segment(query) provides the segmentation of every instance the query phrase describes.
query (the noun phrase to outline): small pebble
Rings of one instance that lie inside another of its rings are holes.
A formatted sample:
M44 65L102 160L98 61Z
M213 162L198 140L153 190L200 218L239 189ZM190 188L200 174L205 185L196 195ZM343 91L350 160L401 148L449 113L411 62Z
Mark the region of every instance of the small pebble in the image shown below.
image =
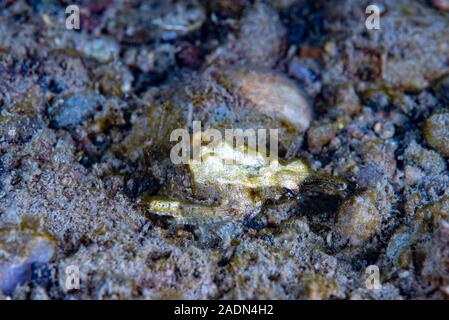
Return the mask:
M418 168L414 166L407 165L405 168L405 181L407 184L408 185L414 185L418 183L425 177L425 173L421 170Z
M360 168L360 170L357 177L357 184L360 188L364 188L373 187L381 180L383 176L381 170L377 165L373 164L368 164L364 166Z
M379 137L385 140L389 139L393 137L395 133L395 128L393 124L388 122L386 123L381 123L379 122L375 124L374 129L374 130Z
M55 104L50 107L48 112L51 121L51 125L55 128L72 128L79 124L93 115L98 110L101 108L103 101L103 97L99 95L91 93L85 94L75 94L65 99L58 100Z
M328 123L326 124L322 124L311 127L308 131L307 136L307 140L308 146L312 152L319 152L326 145L335 137L337 130L335 123Z
M84 42L79 49L86 57L92 58L102 63L106 63L113 60L117 58L119 53L119 47L117 43L111 39L100 38L89 42Z
M302 81L305 82L311 82L315 80L316 78L315 74L306 67L296 58L295 58L290 61L290 62L288 66L288 72L289 76Z
M191 69L198 69L200 68L202 64L201 54L200 49L189 43L187 43L182 46L180 51L178 52L176 57L178 61L181 66L185 66Z
M449 11L449 0L430 0L431 4L435 9L443 11Z
M342 234L345 239L348 239L350 244L354 246L359 246L376 234L380 228L381 222L381 214L376 206L376 199L377 201L376 191L372 190L368 190L347 200L342 204L337 214L336 229Z
M33 263L46 263L51 260L55 252L55 244L53 239L48 235L32 229L25 229L12 227L0 229L0 290L7 295L11 295L17 286L31 280L32 270Z
M341 116L348 115L354 115L360 112L361 108L360 100L355 90L353 85L349 83L342 83L335 85L325 85L322 90L322 94L324 106L330 113Z

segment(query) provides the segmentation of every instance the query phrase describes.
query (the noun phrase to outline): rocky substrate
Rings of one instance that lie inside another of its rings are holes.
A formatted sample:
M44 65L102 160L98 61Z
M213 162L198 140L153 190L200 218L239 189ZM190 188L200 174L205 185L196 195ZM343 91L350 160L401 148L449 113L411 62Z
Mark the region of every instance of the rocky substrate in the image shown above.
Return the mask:
M447 1L376 1L381 8L381 31L365 29L365 9L369 1L220 0L200 1L80 1L82 29L78 31L65 29L65 1L18 1L0 3L0 298L31 299L443 299L449 298L449 17ZM325 192L323 181L303 187L298 194L274 194L255 215L238 222L238 231L228 243L196 223L181 224L149 214L145 199L154 195L195 201L186 173L172 166L166 156L169 144L164 142L172 130L193 116L199 116L206 126L251 128L254 124L280 127L281 160L302 159L314 172L338 178L348 184L343 196ZM367 289L365 269L371 265L379 266L381 289ZM77 290L65 290L68 266L78 267L81 287Z

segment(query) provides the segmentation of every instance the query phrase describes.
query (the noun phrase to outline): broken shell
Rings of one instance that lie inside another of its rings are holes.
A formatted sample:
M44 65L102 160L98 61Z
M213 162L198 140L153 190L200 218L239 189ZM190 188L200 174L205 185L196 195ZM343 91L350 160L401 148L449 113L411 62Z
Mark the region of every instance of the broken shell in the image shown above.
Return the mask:
M309 101L304 92L292 81L285 77L267 70L259 69L248 70L244 69L228 69L223 74L228 83L234 88L246 99L258 106L260 111L268 116L275 117L281 121L287 123L293 128L300 132L305 132L308 128L313 117L312 109Z
M180 2L171 8L171 10L161 17L154 19L152 23L162 30L162 38L165 40L170 40L188 34L197 30L202 26L206 19L206 15L204 9L200 5L195 2L188 3Z
M87 42L82 43L84 44L79 43L78 51L80 51L85 57L92 58L96 60L101 63L106 63L113 60L117 59L119 52L119 46L114 40L105 38L100 38Z
M218 207L193 204L186 201L171 200L159 197L151 197L143 200L148 206L148 211L161 216L167 216L175 219L178 224L197 224L201 223L206 224L212 224L221 221L225 222L226 220L225 212Z

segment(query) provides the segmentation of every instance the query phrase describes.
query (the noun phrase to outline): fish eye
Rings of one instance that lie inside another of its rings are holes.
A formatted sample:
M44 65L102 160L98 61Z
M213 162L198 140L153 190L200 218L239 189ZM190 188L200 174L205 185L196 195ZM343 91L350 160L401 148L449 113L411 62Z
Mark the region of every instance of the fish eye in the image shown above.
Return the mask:
M338 183L337 182L336 187L339 191L343 191L347 189L347 184L345 183Z

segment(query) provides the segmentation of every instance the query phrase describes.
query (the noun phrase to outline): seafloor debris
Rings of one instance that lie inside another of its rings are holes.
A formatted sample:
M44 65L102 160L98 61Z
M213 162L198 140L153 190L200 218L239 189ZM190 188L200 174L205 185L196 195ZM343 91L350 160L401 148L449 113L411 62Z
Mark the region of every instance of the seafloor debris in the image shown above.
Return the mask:
M78 93L65 98L58 99L55 104L50 107L48 111L52 125L56 128L73 128L77 125L86 120L102 107L103 96L92 94L82 94Z
M117 58L119 50L118 44L114 41L110 39L104 38L96 39L85 43L79 44L80 48L79 50L86 56L90 58L93 58L102 63L106 63Z
M277 13L269 6L261 2L257 2L254 6L248 9L241 21L241 26L237 37L231 34L225 46L218 47L214 53L212 53L208 59L208 64L227 66L231 65L267 67L270 68L276 64L285 50L285 30L281 22Z
M153 20L153 24L161 29L162 33L162 37L165 41L171 39L188 34L197 30L203 25L206 19L206 13L202 7L194 1L182 1L170 6L168 11L163 15Z
M0 299L127 299L131 298L224 299L445 299L449 297L448 245L449 179L448 166L449 18L445 1L379 0L381 30L367 30L364 23L367 1L285 0L220 0L80 1L81 30L65 29L64 1L33 1L19 0L0 3ZM279 129L278 166L263 156L263 150L231 148L229 141L218 139L215 150L206 138L199 147L203 162L174 163L169 156L179 141L170 138L175 129L181 129L191 144L198 135L197 120L203 133L215 129L224 138L227 130L266 130L266 151L271 148L270 129ZM66 267L79 266L81 289L64 291ZM366 286L365 268L378 265L382 287L375 291ZM42 227L23 226L23 218L34 216ZM224 167L222 160L231 158L237 161Z
M139 44L144 44L156 39L166 41L174 40L180 37L187 36L200 30L206 20L206 13L202 5L197 0L180 1L174 0L159 2L147 2L125 3L116 7L111 6L110 16L106 15L105 21L102 22L110 34L117 38L120 42Z
M26 227L22 229L19 228L13 227L4 227L0 229L0 289L3 293L8 295L12 294L17 286L26 283L31 280L33 265L40 263L47 263L51 260L55 253L55 242L49 234L43 233Z

